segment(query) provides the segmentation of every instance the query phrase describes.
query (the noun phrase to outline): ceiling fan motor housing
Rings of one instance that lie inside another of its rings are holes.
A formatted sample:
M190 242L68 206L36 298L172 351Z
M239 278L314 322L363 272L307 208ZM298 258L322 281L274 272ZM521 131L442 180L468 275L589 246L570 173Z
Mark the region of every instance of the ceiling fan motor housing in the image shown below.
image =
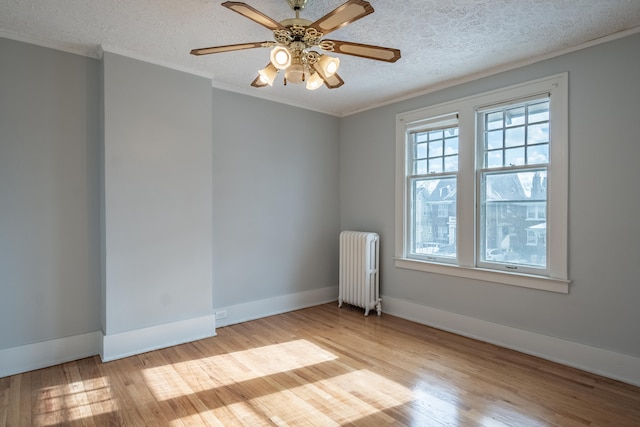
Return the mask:
M288 0L288 2L291 8L296 11L300 11L300 10L304 9L305 6L307 2L307 0Z

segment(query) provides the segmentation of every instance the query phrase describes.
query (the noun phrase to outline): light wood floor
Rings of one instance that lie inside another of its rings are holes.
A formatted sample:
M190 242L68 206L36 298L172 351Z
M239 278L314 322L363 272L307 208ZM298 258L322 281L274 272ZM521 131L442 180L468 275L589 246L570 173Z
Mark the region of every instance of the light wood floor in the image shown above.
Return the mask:
M572 426L640 426L640 388L406 321L389 315L364 317L361 309L329 304L217 329L216 337L106 363L95 357L0 379L0 426L180 426L184 425L247 426Z

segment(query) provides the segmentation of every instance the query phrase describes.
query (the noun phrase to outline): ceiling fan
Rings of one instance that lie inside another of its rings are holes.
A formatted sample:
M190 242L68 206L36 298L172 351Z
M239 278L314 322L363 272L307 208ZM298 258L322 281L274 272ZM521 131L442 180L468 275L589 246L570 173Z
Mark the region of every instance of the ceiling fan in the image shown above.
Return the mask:
M333 52L392 63L401 58L400 50L391 48L334 40L322 39L325 35L374 12L369 2L361 0L350 0L314 22L299 17L299 13L305 6L308 0L288 0L290 7L295 11L296 17L278 22L252 7L242 2L225 1L221 5L248 18L272 31L275 41L270 41L236 44L194 49L190 53L197 56L255 48L271 48L270 61L265 68L259 70L258 75L251 85L255 87L272 86L279 71L284 71L284 85L288 82L298 84L306 82L306 89L314 90L324 85L330 89L338 88L345 83L337 73L340 59L312 50L316 48L326 52Z

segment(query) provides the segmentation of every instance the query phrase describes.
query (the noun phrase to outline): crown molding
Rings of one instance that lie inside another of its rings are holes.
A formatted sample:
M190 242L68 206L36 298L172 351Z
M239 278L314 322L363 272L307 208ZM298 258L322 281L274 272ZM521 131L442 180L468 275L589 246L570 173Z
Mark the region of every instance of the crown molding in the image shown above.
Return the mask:
M413 91L408 94L393 98L370 105L364 108L345 112L338 116L345 117L399 102L425 95L441 90L477 80L497 74L519 68L581 50L636 34L640 32L640 25L629 29L587 41L578 45L554 51L549 53L512 62L471 74L465 76L460 78L448 80L428 87L420 91Z
M98 48L100 54L99 59L103 57L105 52L122 56L151 64L197 76L209 79L213 79L213 75L197 69L181 66L170 62L162 61L124 49L102 44Z
M17 34L4 30L0 30L0 37L43 47L78 55L96 59L100 59L101 54L100 54L98 45L86 45L71 43L59 42L47 40L29 36Z

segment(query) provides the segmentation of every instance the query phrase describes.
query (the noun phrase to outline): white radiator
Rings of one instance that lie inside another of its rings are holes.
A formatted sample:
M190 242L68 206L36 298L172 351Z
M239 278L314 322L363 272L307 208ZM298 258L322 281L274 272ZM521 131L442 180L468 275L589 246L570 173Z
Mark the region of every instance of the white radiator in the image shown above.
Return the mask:
M381 316L381 300L379 294L379 237L377 233L367 232L343 231L340 235L339 293L339 308L344 303L364 308L366 317L371 309L376 309L378 316Z

